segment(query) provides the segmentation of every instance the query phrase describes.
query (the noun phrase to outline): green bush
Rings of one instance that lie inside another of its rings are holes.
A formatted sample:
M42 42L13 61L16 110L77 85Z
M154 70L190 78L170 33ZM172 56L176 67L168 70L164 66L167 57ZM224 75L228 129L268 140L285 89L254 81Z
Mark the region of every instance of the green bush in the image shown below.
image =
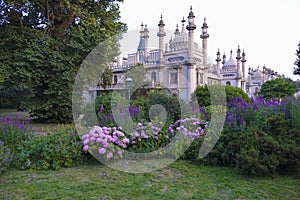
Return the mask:
M300 165L300 124L295 122L300 118L300 104L299 100L291 99L287 99L279 104L278 102L272 100L270 101L261 98L256 100L252 100L249 104L241 100L232 100L233 105L228 108L226 122L221 136L212 151L201 162L209 164L236 167L246 174L267 174L282 173L288 171L294 171L298 169Z
M45 170L52 169L58 169L62 167L69 167L77 165L82 163L83 159L83 153L82 148L83 146L80 139L75 132L74 128L65 126L46 134L36 134L32 139L25 142L18 148L18 152L16 156L15 165L20 169L41 169Z
M1 173L7 170L7 169L10 165L10 164L12 161L14 155L9 148L5 146L4 142L0 140L0 173Z
M194 92L193 91L192 98L193 100L197 100L198 104L202 107L206 107L211 105L211 95L210 93L214 90L218 91L219 89L220 91L221 87L225 87L226 98L226 102L230 102L232 98L241 98L247 102L249 102L249 98L248 96L242 89L230 86L212 85L209 86L205 85L203 86L198 86ZM218 98L214 96L214 104L218 103ZM220 101L220 105L223 105L222 101ZM220 95L222 95L221 92Z

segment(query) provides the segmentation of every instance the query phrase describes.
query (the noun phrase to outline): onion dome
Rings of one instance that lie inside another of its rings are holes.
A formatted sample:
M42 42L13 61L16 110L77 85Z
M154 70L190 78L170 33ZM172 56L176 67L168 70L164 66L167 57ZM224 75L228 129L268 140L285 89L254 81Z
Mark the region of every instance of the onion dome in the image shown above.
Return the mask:
M162 18L162 14L161 16L161 20L159 22L158 26L165 26L164 22Z
M236 63L233 58L232 55L232 49L231 51L231 55L228 61L225 62L222 68L223 69L235 69L237 67Z

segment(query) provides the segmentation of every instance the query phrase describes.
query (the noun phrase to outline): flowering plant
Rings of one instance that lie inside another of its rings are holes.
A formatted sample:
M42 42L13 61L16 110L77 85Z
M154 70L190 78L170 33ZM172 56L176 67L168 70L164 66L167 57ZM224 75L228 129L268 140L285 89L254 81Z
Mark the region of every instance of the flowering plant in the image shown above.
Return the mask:
M9 148L5 146L3 141L0 140L0 173L6 170L9 166L12 161L12 160L14 156L14 155Z
M25 141L29 139L32 135L32 131L31 129L29 120L23 121L19 120L18 115L16 115L15 118L9 116L5 118L1 118L0 123L0 140L2 140L5 144L14 154L16 154L17 148Z
M129 139L127 138L123 132L121 132L122 128L121 127L115 128L117 127L108 128L110 127L104 127L94 126L89 132L89 133L82 136L83 144L84 144L83 149L85 151L91 150L94 151L98 151L98 154L96 153L92 154L94 155L99 155L107 159L109 159L115 157L122 157L123 152L122 149L125 149L129 143Z

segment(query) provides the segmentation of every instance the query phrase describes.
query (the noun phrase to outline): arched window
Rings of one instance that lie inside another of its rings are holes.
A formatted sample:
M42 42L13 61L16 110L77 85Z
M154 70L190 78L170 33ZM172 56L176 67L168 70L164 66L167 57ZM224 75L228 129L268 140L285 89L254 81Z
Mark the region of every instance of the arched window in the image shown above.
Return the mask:
M114 75L114 84L117 84L118 83L118 79L117 75Z
M231 86L231 82L229 80L228 82L227 80L226 85Z
M151 74L151 80L154 82L156 82L156 72L154 70Z
M259 88L257 86L255 89L255 92L258 92L259 90Z

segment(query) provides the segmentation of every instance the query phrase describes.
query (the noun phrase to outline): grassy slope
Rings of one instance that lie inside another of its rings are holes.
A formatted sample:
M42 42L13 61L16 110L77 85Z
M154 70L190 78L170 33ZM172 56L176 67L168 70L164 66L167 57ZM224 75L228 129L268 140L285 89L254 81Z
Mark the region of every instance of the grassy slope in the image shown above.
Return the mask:
M299 179L289 176L279 176L272 179L267 177L261 178L252 178L239 175L232 169L228 168L198 166L186 161L178 161L161 170L146 174L130 174L111 169L102 165L94 165L63 169L56 171L23 171L11 170L1 175L0 184L0 194L6 199L111 199L152 199L156 200L161 199L287 199L291 200L300 198L300 188Z

